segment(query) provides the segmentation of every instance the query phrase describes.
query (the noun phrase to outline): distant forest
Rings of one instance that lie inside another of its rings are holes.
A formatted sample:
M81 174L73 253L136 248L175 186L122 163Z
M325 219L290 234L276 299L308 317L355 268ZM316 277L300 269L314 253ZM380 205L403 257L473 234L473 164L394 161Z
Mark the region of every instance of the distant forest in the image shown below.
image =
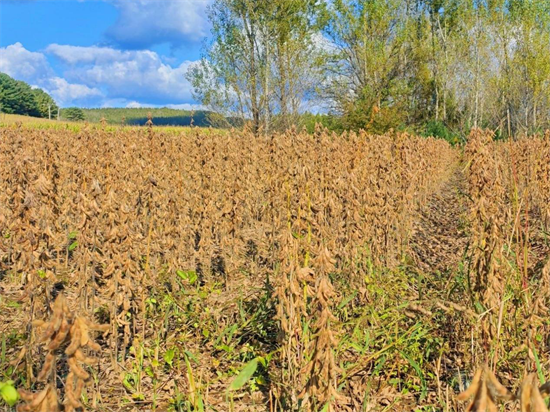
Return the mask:
M84 121L97 122L104 117L108 123L136 125L145 124L149 110L155 125L186 125L228 127L246 124L256 133L268 133L306 126L310 131L316 121L335 131L363 129L374 134L397 130L441 137L451 142L462 141L472 127L490 128L500 137L539 132L550 127L550 0L331 0L281 0L273 1L241 0L213 0L207 16L212 26L211 36L203 51L203 59L190 65L186 77L192 86L194 99L208 110L192 112L165 108L113 109L84 109ZM3 111L45 117L49 105L42 103L47 98L35 89L2 75L0 79L0 103ZM81 117L78 109L66 112L77 119ZM306 110L326 114L309 115Z
M72 121L87 121L93 123L98 123L104 118L108 124L144 125L148 119L148 114L152 116L154 125L161 126L167 125L178 126L188 126L192 125L202 127L214 126L214 127L238 125L239 122L228 120L208 111L193 111L164 108L78 108L74 107L60 108L51 96L41 89L32 87L25 82L16 80L4 73L0 73L0 112L35 117L56 119Z
M54 99L41 89L37 88L33 88L25 82L16 80L4 73L0 73L0 112L11 114L16 114L46 118L50 117L55 118L58 113L58 107Z
M286 0L268 1L246 0L214 0L208 14L212 27L211 41L206 44L201 61L190 67L187 77L193 86L195 100L217 113L250 119L252 129L258 132L284 130L300 121L305 107L335 113L336 127L343 130L364 129L375 134L391 130L407 130L450 138L452 134L467 135L471 127L487 127L504 136L537 132L550 127L550 0Z
M82 109L86 121L93 122L100 122L103 117L108 124L144 125L147 121L150 113L154 125L161 126L171 125L172 126L188 126L192 125L202 127L215 126L212 113L204 111L192 111L166 108L104 108Z

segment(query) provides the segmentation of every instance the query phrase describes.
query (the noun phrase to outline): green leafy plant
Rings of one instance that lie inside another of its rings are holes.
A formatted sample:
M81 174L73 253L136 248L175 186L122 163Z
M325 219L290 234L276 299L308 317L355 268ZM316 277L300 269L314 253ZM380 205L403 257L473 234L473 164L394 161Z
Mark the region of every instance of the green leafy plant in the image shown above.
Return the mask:
M258 366L259 358L254 358L253 360L249 361L235 378L230 385L229 388L230 391L235 391L241 389L252 377L256 371Z
M195 271L189 271L177 270L176 275L181 279L188 282L192 285L196 283L198 277Z
M5 403L11 407L15 405L18 401L20 397L17 391L14 386L14 382L10 380L5 382L0 382L0 395Z

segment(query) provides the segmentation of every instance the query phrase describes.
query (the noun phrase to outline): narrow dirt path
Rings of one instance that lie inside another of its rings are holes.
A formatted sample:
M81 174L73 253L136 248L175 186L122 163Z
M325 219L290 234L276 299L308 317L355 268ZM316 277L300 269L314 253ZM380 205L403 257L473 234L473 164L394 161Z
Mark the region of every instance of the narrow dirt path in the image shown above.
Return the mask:
M418 268L425 273L444 273L454 270L463 256L467 243L467 239L465 219L467 211L467 199L464 194L466 190L466 181L459 164L457 164L448 180L443 185L440 191L432 195L420 212L420 217L415 224L410 243L413 258Z

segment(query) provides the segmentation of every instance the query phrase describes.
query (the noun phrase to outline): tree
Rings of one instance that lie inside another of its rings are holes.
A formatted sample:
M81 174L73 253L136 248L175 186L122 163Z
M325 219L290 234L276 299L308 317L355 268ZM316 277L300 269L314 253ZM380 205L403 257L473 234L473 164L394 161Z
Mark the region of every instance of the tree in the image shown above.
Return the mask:
M195 97L205 105L210 107L214 110L229 115L239 116L243 119L251 115L254 132L258 131L260 127L261 116L265 115L266 101L261 80L265 71L264 43L261 38L263 34L260 29L262 24L261 18L263 13L255 2L251 0L216 0L209 10L209 18L212 24L212 42L204 57L199 64L191 68L188 77L194 87Z
M24 82L15 80L6 74L0 72L0 84L2 109L5 113L12 114L16 114L40 117L40 113L32 90L30 86Z
M212 24L212 39L201 62L190 69L187 76L194 88L194 97L204 105L228 117L238 117L244 121L250 120L254 132L259 133L262 128L267 132L271 125L283 119L282 124L288 125L288 117L298 111L302 102L314 88L314 60L312 56L315 49L312 38L316 25L315 11L323 6L320 0L277 0L269 2L250 0L216 0L209 10L209 18Z
M228 116L239 117L241 122L250 121L255 132L282 129L297 123L306 103L321 97L330 111L340 115L339 127L350 129L365 128L372 132L383 132L391 128L410 128L422 133L437 131L468 133L470 127L488 127L507 134L550 127L550 3L546 0L335 0L319 2L312 0L275 0L268 2L248 0L216 0L210 12L213 29L213 40L202 62L188 74L195 88L195 96L204 104Z
M380 119L386 119L393 123L400 123L403 119L395 118L402 112L399 107L399 97L403 91L405 75L405 61L404 56L405 48L407 20L403 17L409 3L399 0L335 0L330 9L330 19L325 31L333 45L334 51L326 67L327 81L323 91L324 96L333 102L335 109L344 115L345 124L352 128L362 128L371 126ZM380 116L375 116L381 111Z
M69 108L63 109L61 112L64 118L70 121L81 121L85 120L85 116L83 110L79 108L75 107L71 107Z
M491 35L487 29L489 24L487 7L484 0L468 0L464 2L462 19L457 42L461 51L457 57L462 63L459 70L463 74L459 80L461 89L465 91L462 95L461 108L465 123L477 128L484 125L484 115L485 99L489 94L491 70L485 62L490 60L491 54L488 47L491 40Z
M527 130L530 126L536 130L538 123L538 113L540 104L549 97L550 77L550 56L549 52L550 38L550 2L537 0L526 0L521 2L517 1L510 4L511 16L515 21L518 28L517 47L513 60L513 65L521 67L520 74L521 79L520 86L523 90L520 94L524 97L518 103L519 115L517 121ZM521 116L524 112L525 116Z
M276 0L271 2L273 20L269 21L269 30L274 40L272 46L266 45L266 49L271 51L267 58L273 63L268 65L271 71L272 85L274 96L270 110L277 114L273 123L276 128L285 129L298 122L299 115L307 101L313 100L315 90L322 80L321 66L325 52L324 48L328 43L319 32L326 24L328 16L324 2L318 2L314 0Z
M53 98L41 89L36 88L32 90L37 106L40 117L47 118L55 118L57 115L58 107Z
M45 92L41 89L37 88L32 88L27 83L16 80L4 73L0 73L0 107L3 112L10 114L16 114L48 118L51 112L52 117L56 115L58 108L54 100Z

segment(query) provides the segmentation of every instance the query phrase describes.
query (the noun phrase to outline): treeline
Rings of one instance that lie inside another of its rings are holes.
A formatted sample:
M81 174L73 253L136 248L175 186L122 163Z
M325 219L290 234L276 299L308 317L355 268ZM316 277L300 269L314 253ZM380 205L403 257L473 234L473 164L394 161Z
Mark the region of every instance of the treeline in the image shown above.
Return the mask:
M221 128L242 127L246 122L236 117L232 118L226 118L215 112L199 110L195 111L167 108L149 108L145 107L139 108L72 108L61 109L61 119L73 121L86 121L92 123L100 123L103 119L109 125L123 125L142 126L146 124L150 115L154 126L188 126ZM313 114L309 112L304 112L297 117L295 125L299 128L305 128L308 132L313 133L317 124L332 130L342 130L342 122L338 116L323 114Z
M193 111L165 108L102 108L82 109L85 120L92 122L100 122L102 118L109 124L143 125L147 122L149 114L152 116L152 120L155 125L186 126L195 125L193 126L207 127L213 124L212 118L214 114L204 111Z
M251 0L215 0L209 12L213 36L202 61L191 68L188 74L198 100L214 110L250 121L255 132L286 128L304 119L299 115L306 110L329 112L334 115L322 118L336 128L347 129L364 128L373 132L383 132L389 129L413 129L418 132L449 136L467 131L474 126L492 128L501 136L526 131L533 132L549 126L550 100L550 2L546 0L332 0L277 0L266 2Z
M53 98L41 89L33 88L23 81L17 81L4 73L0 73L0 112L11 114L15 114L46 118L50 117L53 118L57 117L59 109Z

